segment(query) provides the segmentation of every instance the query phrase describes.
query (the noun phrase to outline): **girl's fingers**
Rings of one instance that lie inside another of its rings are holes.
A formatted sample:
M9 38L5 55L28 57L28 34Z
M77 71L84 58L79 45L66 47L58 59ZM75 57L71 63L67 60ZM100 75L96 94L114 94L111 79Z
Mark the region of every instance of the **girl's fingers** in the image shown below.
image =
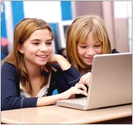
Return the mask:
M84 91L80 89L78 89L78 93L76 94L82 94L86 96L88 95L87 92Z
M76 86L76 88L83 91L87 93L87 89L83 84L77 83Z
M88 87L91 83L91 79L87 79L89 80L85 80L87 81L85 82Z
M87 88L82 84L80 84L81 88L82 89L86 92L87 92Z
M88 86L91 82L91 72L88 72L88 73L84 75L80 78L79 83L83 84Z

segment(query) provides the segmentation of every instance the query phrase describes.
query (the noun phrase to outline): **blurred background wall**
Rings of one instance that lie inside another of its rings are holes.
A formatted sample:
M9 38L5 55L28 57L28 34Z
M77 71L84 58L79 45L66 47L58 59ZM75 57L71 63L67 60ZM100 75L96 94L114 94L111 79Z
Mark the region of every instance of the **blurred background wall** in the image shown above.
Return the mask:
M73 1L58 1L53 0L49 1L5 1L1 2L0 11L1 9L1 51L5 54L1 55L1 59L2 59L12 50L13 40L13 32L16 25L21 20L26 17L30 17L39 18L43 19L48 22L54 31L55 35L54 44L54 53L56 53L58 49L63 48L65 48L66 43L65 38L65 33L66 29L77 16L89 14L95 14L100 16L104 21L108 31L111 43L112 48L116 48L119 52L125 52L132 51L132 1L106 1Z

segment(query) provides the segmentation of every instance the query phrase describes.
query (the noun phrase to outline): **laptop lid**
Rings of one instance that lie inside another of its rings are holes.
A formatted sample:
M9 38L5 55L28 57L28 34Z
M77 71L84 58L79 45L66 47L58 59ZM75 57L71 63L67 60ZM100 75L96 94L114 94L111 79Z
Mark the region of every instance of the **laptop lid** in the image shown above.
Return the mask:
M109 54L95 55L92 68L92 82L89 87L88 99L86 107L87 108L91 109L92 108L97 108L111 106L124 104L133 102L132 101L132 59L132 54L130 53L119 53L115 54Z

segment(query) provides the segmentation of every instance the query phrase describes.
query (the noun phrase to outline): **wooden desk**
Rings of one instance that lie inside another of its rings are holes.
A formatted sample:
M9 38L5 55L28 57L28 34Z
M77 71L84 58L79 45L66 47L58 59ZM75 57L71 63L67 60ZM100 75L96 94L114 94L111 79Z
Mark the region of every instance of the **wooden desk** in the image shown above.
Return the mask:
M123 122L127 124L128 123L132 124L132 105L127 105L112 107L100 109L85 111L67 108L55 106L50 106L31 108L26 108L14 110L2 111L2 119L1 123L117 123L122 124Z

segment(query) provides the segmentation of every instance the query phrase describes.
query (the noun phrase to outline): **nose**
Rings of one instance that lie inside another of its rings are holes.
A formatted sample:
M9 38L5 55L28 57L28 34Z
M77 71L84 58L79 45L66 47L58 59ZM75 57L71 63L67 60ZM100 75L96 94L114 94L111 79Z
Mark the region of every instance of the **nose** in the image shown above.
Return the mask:
M48 49L45 43L43 43L42 45L41 43L40 51L42 51L47 52L48 50Z
M87 54L87 55L91 55L92 56L96 54L95 49L92 47L88 49Z

